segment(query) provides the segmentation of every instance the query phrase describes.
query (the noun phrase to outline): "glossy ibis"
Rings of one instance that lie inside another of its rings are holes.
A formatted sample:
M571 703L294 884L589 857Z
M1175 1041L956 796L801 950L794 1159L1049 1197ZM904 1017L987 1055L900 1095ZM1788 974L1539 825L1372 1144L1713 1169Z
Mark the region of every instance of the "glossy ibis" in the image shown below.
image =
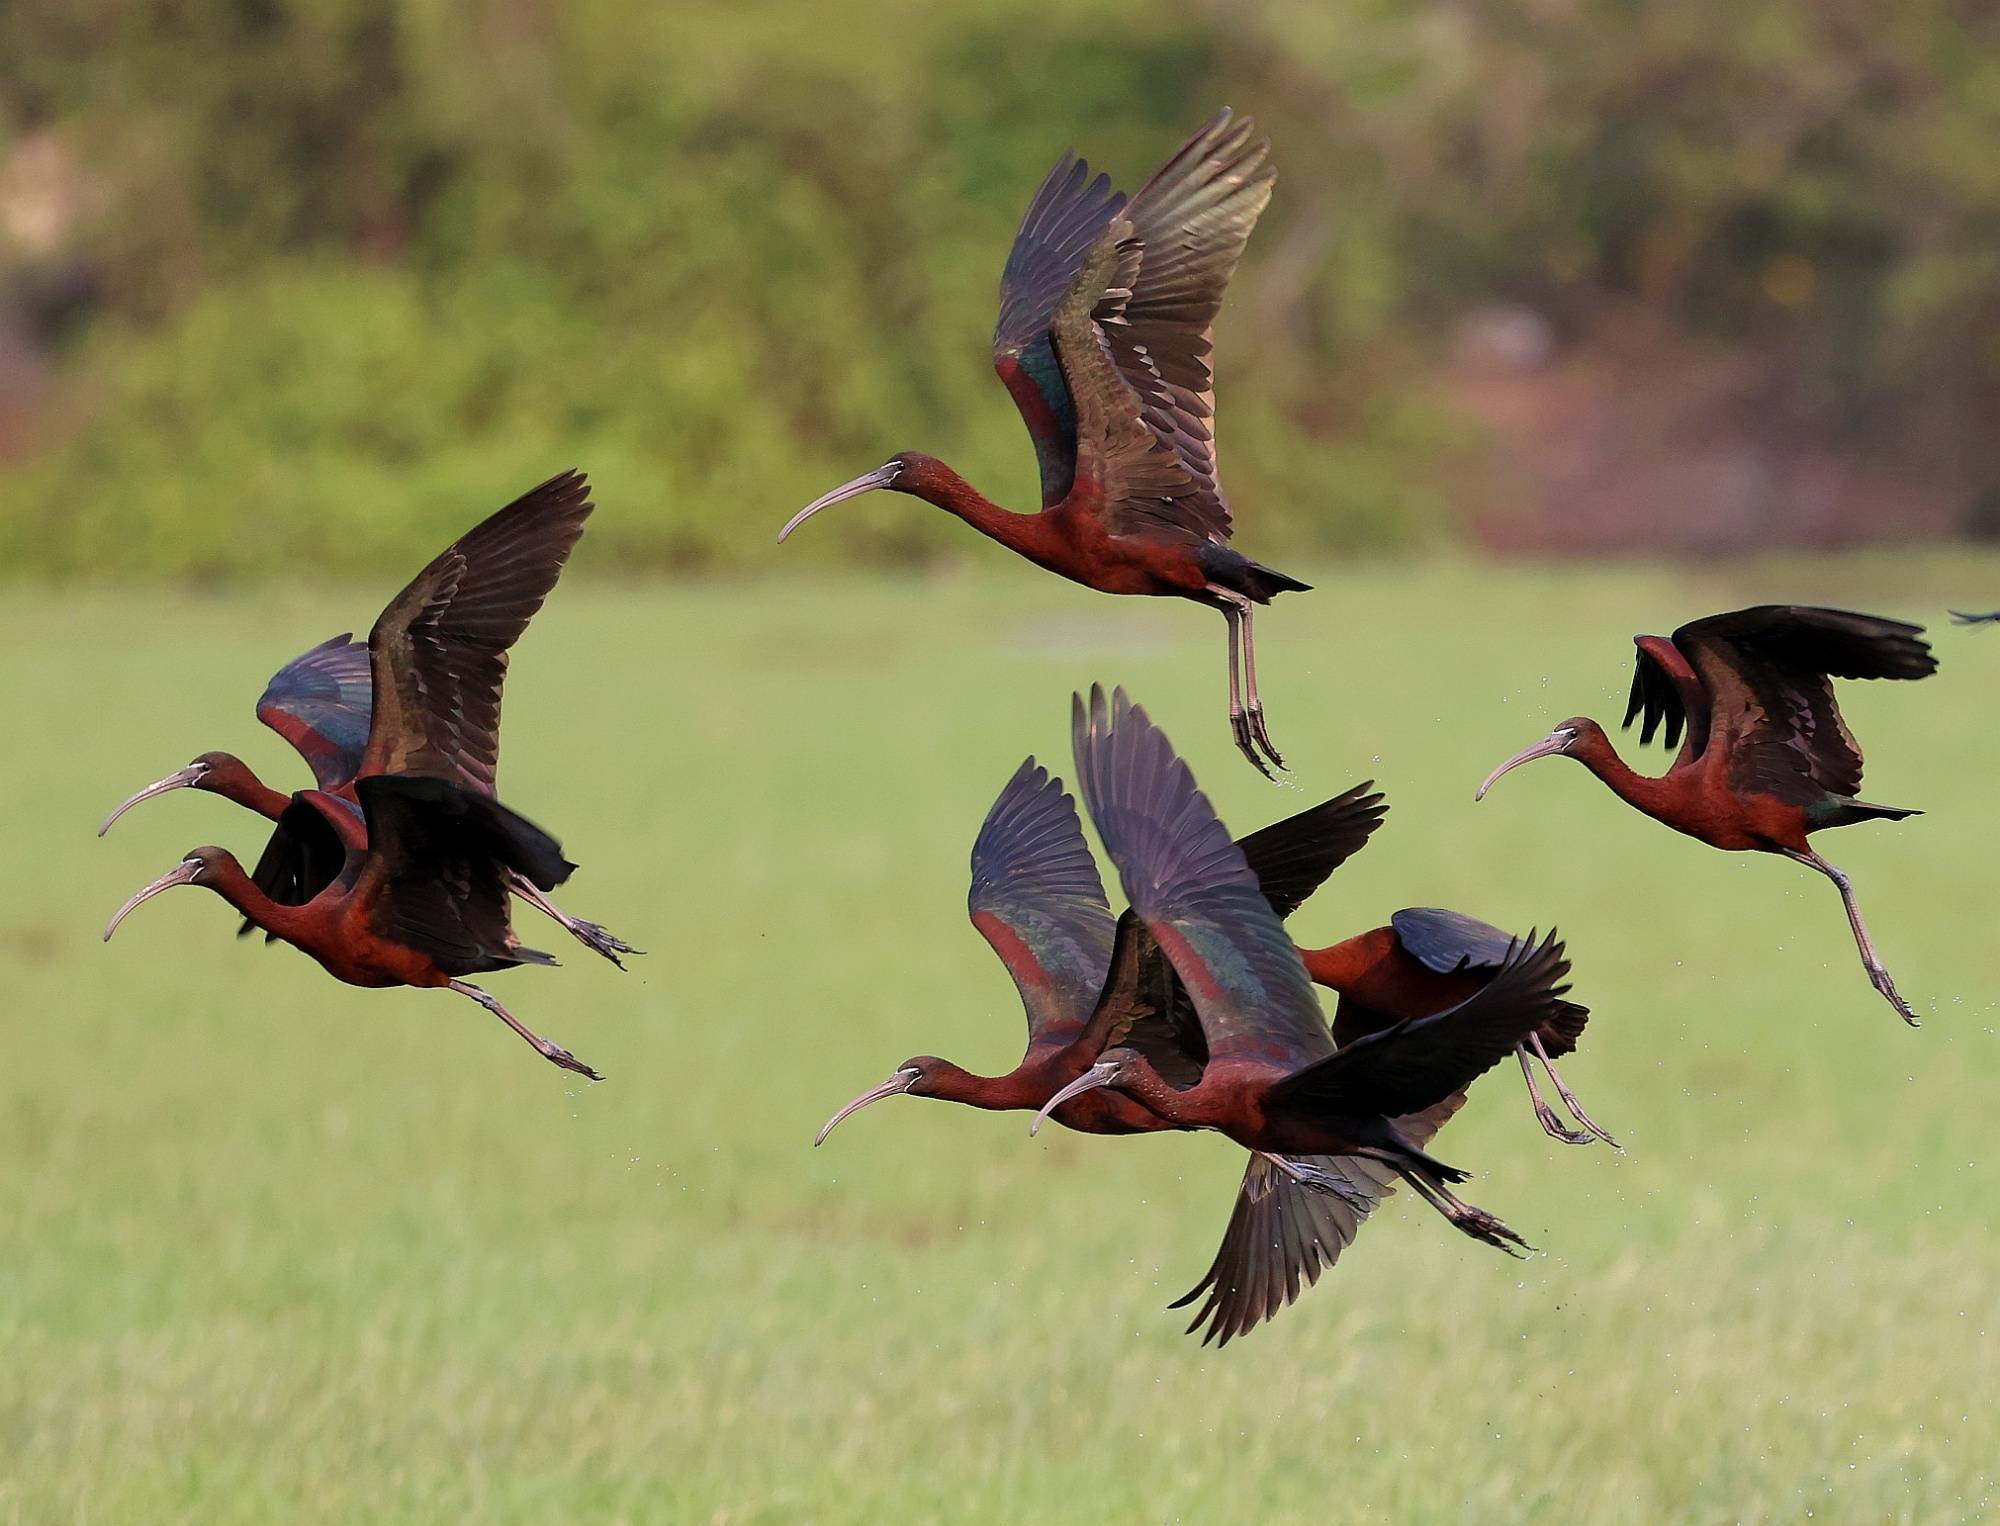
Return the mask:
M928 1054L907 1059L888 1080L845 1104L820 1131L816 1145L852 1112L892 1096L930 1097L989 1110L1037 1110L1098 1058L1111 1024L1163 1025L1187 997L1148 928L1129 911L1115 923L1069 794L1031 758L1015 773L989 813L972 850L971 920L1010 971L1029 1017L1028 1048L1020 1064L1003 1076L984 1076ZM1208 1338L1225 1341L1276 1312L1338 1256L1374 1203L1390 1189L1394 1174L1367 1158L1253 1156L1225 1237L1207 1277L1177 1307L1208 1291L1211 1299L1190 1329L1209 1322ZM1274 914L1285 918L1363 843L1381 819L1380 798L1365 784L1310 810L1253 833L1238 844ZM1094 1134L1152 1133L1177 1126L1118 1092L1095 1089L1059 1106L1052 1115L1069 1129ZM1411 1137L1426 1142L1460 1099L1404 1124Z
M491 791L498 746L499 695L507 651L552 587L592 508L582 477L567 473L516 501L468 533L431 563L386 610L369 636L375 701L350 797L313 788L287 800L254 877L221 847L200 847L122 906L104 930L107 941L134 907L170 888L191 884L213 889L255 926L309 954L336 978L353 985L445 987L480 1002L553 1063L593 1079L602 1078L564 1049L535 1034L465 975L554 960L517 942L509 922L509 894L519 883L547 893L572 871L554 839L500 803Z
M1211 332L1228 282L1272 190L1274 175L1251 122L1223 110L1128 199L1071 154L1055 165L1029 206L1004 269L993 362L1033 437L1041 477L1041 511L1023 514L1000 508L934 456L908 451L811 502L782 528L779 541L827 506L879 488L912 495L950 513L1039 566L1107 594L1184 597L1222 612L1227 624L1230 723L1236 746L1261 770L1284 765L1267 732L1256 676L1253 625L1255 607L1308 585L1250 560L1228 546L1233 521L1216 472Z
M412 640L408 589L383 614L366 646L344 634L318 645L286 665L273 677L257 705L256 716L294 745L314 773L318 788L359 807L356 779L383 770L391 755L383 748L369 754L377 666L402 663ZM570 547L565 544L547 569L549 584L519 606L500 611L512 633L495 649L496 632L477 632L479 648L498 658L477 680L492 687L469 698L476 712L465 729L442 728L421 772L437 768L466 788L489 796L494 793L499 705L507 650L554 583ZM519 554L511 541L488 532L510 514L573 516L577 533L590 509L586 479L573 472L555 477L453 544L417 581L467 576L444 565L465 562L474 578L493 574L481 561ZM293 798L264 784L246 763L227 752L208 752L124 800L99 827L100 838L132 805L182 787L215 793L277 822ZM510 868L504 874L510 891L547 915L590 949L622 967L619 954L639 952L598 924L573 917L557 907L530 879ZM265 887L264 874L287 872L275 864L260 867L257 881Z
M1921 679L1937 669L1919 626L1840 610L1774 604L1713 616L1681 626L1671 638L1637 635L1638 656L1624 726L1642 717L1641 746L1661 732L1666 746L1680 749L1664 777L1640 776L1622 761L1598 722L1575 717L1497 767L1478 788L1478 799L1506 772L1533 759L1558 755L1574 758L1641 813L1716 848L1780 853L1827 876L1839 890L1862 961L1875 987L1911 1026L1918 1021L1873 949L1849 876L1810 848L1809 833L1875 820L1900 820L1920 812L1860 801L1863 756L1836 705L1831 678Z
M1407 908L1393 914L1390 923L1320 949L1298 950L1311 980L1340 994L1332 1031L1338 1047L1404 1020L1427 1017L1467 1000L1496 975L1519 940L1475 918L1439 908ZM1616 1147L1617 1142L1588 1116L1555 1067L1555 1060L1574 1051L1590 1014L1587 1008L1569 1001L1553 1002L1550 1018L1515 1049L1537 1119L1551 1137L1578 1146L1599 1138ZM1567 1128L1543 1097L1533 1066L1539 1062L1584 1131Z
M1253 1151L1272 1156L1363 1156L1400 1178L1464 1233L1510 1253L1526 1243L1493 1215L1460 1201L1449 1189L1467 1175L1427 1154L1396 1120L1431 1109L1440 1122L1467 1087L1555 1015L1568 966L1556 937L1515 943L1494 977L1463 1003L1428 1017L1399 1021L1336 1050L1298 953L1262 896L1246 862L1163 733L1119 690L1109 705L1095 688L1088 709L1076 700L1074 726L1079 786L1134 911L1156 938L1189 997L1191 1019L1175 1011L1167 1023L1114 1025L1098 1061L1050 1100L1043 1114L1096 1088L1114 1087L1180 1127L1214 1129Z

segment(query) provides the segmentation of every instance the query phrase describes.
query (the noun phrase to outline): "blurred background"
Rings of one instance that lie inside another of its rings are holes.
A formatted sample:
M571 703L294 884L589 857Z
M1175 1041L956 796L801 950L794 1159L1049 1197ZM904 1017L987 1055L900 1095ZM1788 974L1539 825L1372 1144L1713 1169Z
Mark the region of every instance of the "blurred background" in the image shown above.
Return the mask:
M243 581L301 564L383 572L428 553L465 503L499 502L556 466L583 461L619 512L596 530L629 569L763 569L771 516L903 446L942 453L1002 501L1033 502L1030 456L984 362L1001 259L1029 193L1066 145L1132 186L1220 102L1255 114L1273 139L1280 186L1233 290L1220 333L1223 462L1259 555L1406 554L1458 540L1515 552L1726 555L1750 548L2000 537L2000 456L1988 448L2000 389L2000 16L1979 0L1574 0L1072 3L661 6L641 0L172 0L12 0L0 13L0 573ZM794 556L909 565L969 548L939 517L869 502L800 544Z
M2000 1498L2000 1186L1990 1136L2000 1069L1992 890L2000 634L1946 626L1942 610L2000 608L2000 357L2000 8L1970 0L1203 0L668 4L630 0L5 0L0 13L0 797L8 809L0 945L0 1525L49 1522L1174 1522L1989 1522ZM1239 834L1373 777L1393 806L1382 832L1290 925L1318 946L1426 904L1565 935L1592 1025L1563 1072L1626 1151L1548 1141L1507 1070L1485 1079L1435 1147L1541 1254L1510 1263L1398 1195L1297 1308L1218 1353L1164 1309L1209 1263L1242 1166L1213 1136L1096 1140L927 1101L885 1101L811 1149L817 1124L914 1053L999 1073L1020 1056L1020 1004L961 909L978 822L1025 752L1067 775L1070 692L1123 682L1160 721ZM270 673L335 631L361 630L415 570L490 510L573 463L601 505L563 583L512 656L501 790L581 864L561 900L650 951L623 974L519 921L565 965L494 976L496 996L610 1077L594 1087L551 1069L469 1001L339 986L296 951L235 940L229 910L193 889L159 898L102 945L104 919L194 843L255 854L268 828L225 802L179 791L90 836L120 798L215 747L290 790L306 769L250 712ZM908 499L872 494L771 545L792 509L904 447L938 453L1004 504L1036 500L1032 450L987 361L1000 266L1034 186L1069 145L1129 189L1223 103L1259 119L1280 178L1218 326L1221 461L1247 551L1315 584L1259 618L1260 678L1293 788L1270 786L1228 745L1221 621L1172 601L1104 598L1046 576ZM1923 684L1842 684L1872 798L1927 814L1834 837L1879 947L1926 1024L1907 1030L1867 985L1832 887L1795 865L1678 838L1554 760L1471 802L1478 778L1566 715L1621 716L1635 633L1770 599L1856 607L1926 623L1943 665Z

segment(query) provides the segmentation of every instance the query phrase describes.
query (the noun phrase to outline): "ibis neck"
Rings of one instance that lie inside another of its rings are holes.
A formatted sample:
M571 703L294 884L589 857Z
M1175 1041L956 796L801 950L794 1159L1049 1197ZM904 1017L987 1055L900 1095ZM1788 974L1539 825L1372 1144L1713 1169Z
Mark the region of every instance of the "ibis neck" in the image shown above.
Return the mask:
M289 796L266 786L246 764L226 771L213 783L203 782L203 788L274 821L280 817L290 802Z
M1624 762L1606 736L1599 732L1573 747L1567 755L1583 765L1624 801L1643 813L1657 817L1670 812L1678 793L1676 780L1670 775L1656 778L1637 773Z
M1011 1111L1038 1108L1052 1088L1032 1086L1034 1078L1025 1066L1001 1076L989 1076L976 1074L945 1061L926 1074L924 1095L988 1111Z
M1038 543L1043 516L1007 510L988 499L948 465L931 457L912 461L895 487L953 515L988 537L1018 552L1031 552Z
M309 908L275 902L258 887L233 857L225 857L200 883L220 896L248 920L265 931L290 940L306 928Z

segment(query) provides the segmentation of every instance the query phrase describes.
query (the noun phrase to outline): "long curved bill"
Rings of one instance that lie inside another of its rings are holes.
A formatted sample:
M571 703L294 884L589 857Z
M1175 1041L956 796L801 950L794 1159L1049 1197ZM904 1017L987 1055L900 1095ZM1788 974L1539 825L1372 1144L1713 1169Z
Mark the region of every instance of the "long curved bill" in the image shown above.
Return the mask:
M103 940L108 942L123 919L141 904L166 890L190 883L203 866L198 859L185 860L168 873L140 890L123 904L110 920L103 933Z
M1499 778L1518 766L1543 757L1562 753L1575 738L1575 733L1559 728L1547 737L1507 759L1489 774L1475 793L1475 801L1480 801Z
M815 1148L821 1144L840 1123L853 1113L878 1101L907 1092L922 1073L911 1069L903 1069L883 1083L858 1096L840 1108L821 1129L814 1139Z
M1081 1076L1056 1092L1044 1105L1032 1121L1029 1130L1031 1137L1037 1134L1044 1121L1065 1102L1078 1095L1108 1085L1117 1074L1119 1067L1114 1063L1100 1061Z
M146 800L174 789L191 786L198 782L207 771L206 765L196 763L187 766L147 786L124 801L104 820L97 833L100 838L107 833L116 820L132 807Z
M901 470L900 463L890 462L883 466L843 484L818 498L799 511L786 523L777 536L777 541L782 544L801 524L821 510L834 504L869 492L890 487L896 482Z

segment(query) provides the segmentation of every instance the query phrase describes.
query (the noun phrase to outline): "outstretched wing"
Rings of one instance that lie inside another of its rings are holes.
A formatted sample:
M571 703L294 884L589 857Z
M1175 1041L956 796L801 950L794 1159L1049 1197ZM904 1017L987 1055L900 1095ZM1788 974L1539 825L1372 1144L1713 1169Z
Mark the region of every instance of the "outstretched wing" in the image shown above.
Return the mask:
M1188 142L1128 205L1107 215L1048 318L1053 347L1075 414L1076 484L1111 535L1141 534L1186 543L1226 540L1232 528L1215 467L1210 328L1247 237L1270 194L1273 174L1263 162L1266 144L1251 141L1249 121L1233 122L1226 111Z
M1775 605L1756 607L1692 622L1676 630L1673 639L1711 697L1713 722L1732 742L1731 782L1734 787L1798 804L1813 804L1828 794L1852 797L1860 790L1863 756L1838 711L1831 678L1919 679L1935 672L1936 662L1916 625L1833 609Z
M1657 732L1664 731L1664 745L1674 747L1686 728L1686 739L1681 755L1685 758L1699 757L1706 747L1711 721L1710 693L1672 640L1643 634L1634 638L1636 651L1634 677L1622 726L1628 729L1635 719L1643 717L1640 745L1649 745Z
M1562 945L1553 933L1538 944L1531 938L1517 945L1488 984L1465 1001L1433 1016L1403 1021L1347 1044L1330 1057L1283 1079L1267 1093L1266 1107L1347 1117L1417 1112L1466 1087L1509 1054L1529 1033L1558 1016L1569 967Z
M1288 919L1345 861L1364 846L1388 813L1383 795L1374 791L1373 781L1367 781L1319 805L1241 837L1237 843L1268 904L1280 920Z
M1129 909L1118 921L1111 970L1090 1021L1077 1043L1092 1056L1117 1043L1142 1053L1169 1084L1186 1087L1197 1082L1210 1054L1195 1006L1155 937L1137 913ZM1364 843L1387 811L1366 783L1334 799L1243 838L1238 843L1267 903L1280 919L1287 917L1348 857Z
M971 853L970 919L1009 970L1028 1014L1031 1045L1081 1028L1092 1011L1110 966L1114 924L1097 868L1083 836L1074 802L1063 786L1031 757L1016 771L986 817Z
M1395 1189L1395 1169L1369 1157L1304 1156L1306 1162L1344 1177L1354 1189L1356 1203L1300 1185L1260 1155L1252 1155L1223 1239L1214 1260L1198 1284L1169 1307L1180 1308L1207 1294L1187 1332L1206 1326L1202 1343L1225 1345L1290 1304L1336 1261L1380 1201ZM1422 1148L1465 1102L1460 1092L1417 1115L1396 1119L1396 1127L1414 1144Z
M1134 194L1123 213L1141 250L1139 269L1118 321L1106 327L1114 364L1139 397L1146 427L1169 445L1200 489L1203 511L1220 519L1206 531L1220 539L1229 532L1228 509L1218 481L1213 428L1212 327L1249 237L1272 194L1276 173L1266 162L1268 142L1256 138L1252 120L1234 118L1225 107Z
M1076 279L1098 235L1126 203L1103 174L1092 179L1088 164L1070 153L1056 164L1034 197L1016 235L1003 272L999 318L993 338L994 366L1022 415L1036 446L1044 508L1061 501L1071 490L1076 456L1076 414L1049 332L1055 307Z
M383 612L369 636L374 712L362 772L370 774L410 774L449 779L490 796L495 787L502 688L510 649L552 589L592 509L586 478L572 470L549 480L469 531L426 567Z
M320 790L338 791L352 781L360 769L369 735L372 687L369 648L345 633L310 649L274 674L255 709L258 719L287 739L308 762Z
M1210 1054L1251 1053L1294 1069L1331 1052L1332 1042L1299 957L1238 848L1162 732L1119 689L1110 701L1094 685L1087 713L1080 695L1073 704L1073 738L1080 789L1137 917L1157 941L1191 998Z
M554 963L547 954L519 946L511 928L504 870L513 869L544 890L555 889L573 870L554 839L491 797L447 780L425 776L364 774L356 786L368 827L368 863L357 880L355 895L368 908L372 930L391 943L421 951L454 976L523 963Z
M1517 941L1513 936L1478 919L1441 908L1407 908L1392 914L1391 925L1404 951L1435 972L1448 975L1463 969L1492 969L1501 966Z

